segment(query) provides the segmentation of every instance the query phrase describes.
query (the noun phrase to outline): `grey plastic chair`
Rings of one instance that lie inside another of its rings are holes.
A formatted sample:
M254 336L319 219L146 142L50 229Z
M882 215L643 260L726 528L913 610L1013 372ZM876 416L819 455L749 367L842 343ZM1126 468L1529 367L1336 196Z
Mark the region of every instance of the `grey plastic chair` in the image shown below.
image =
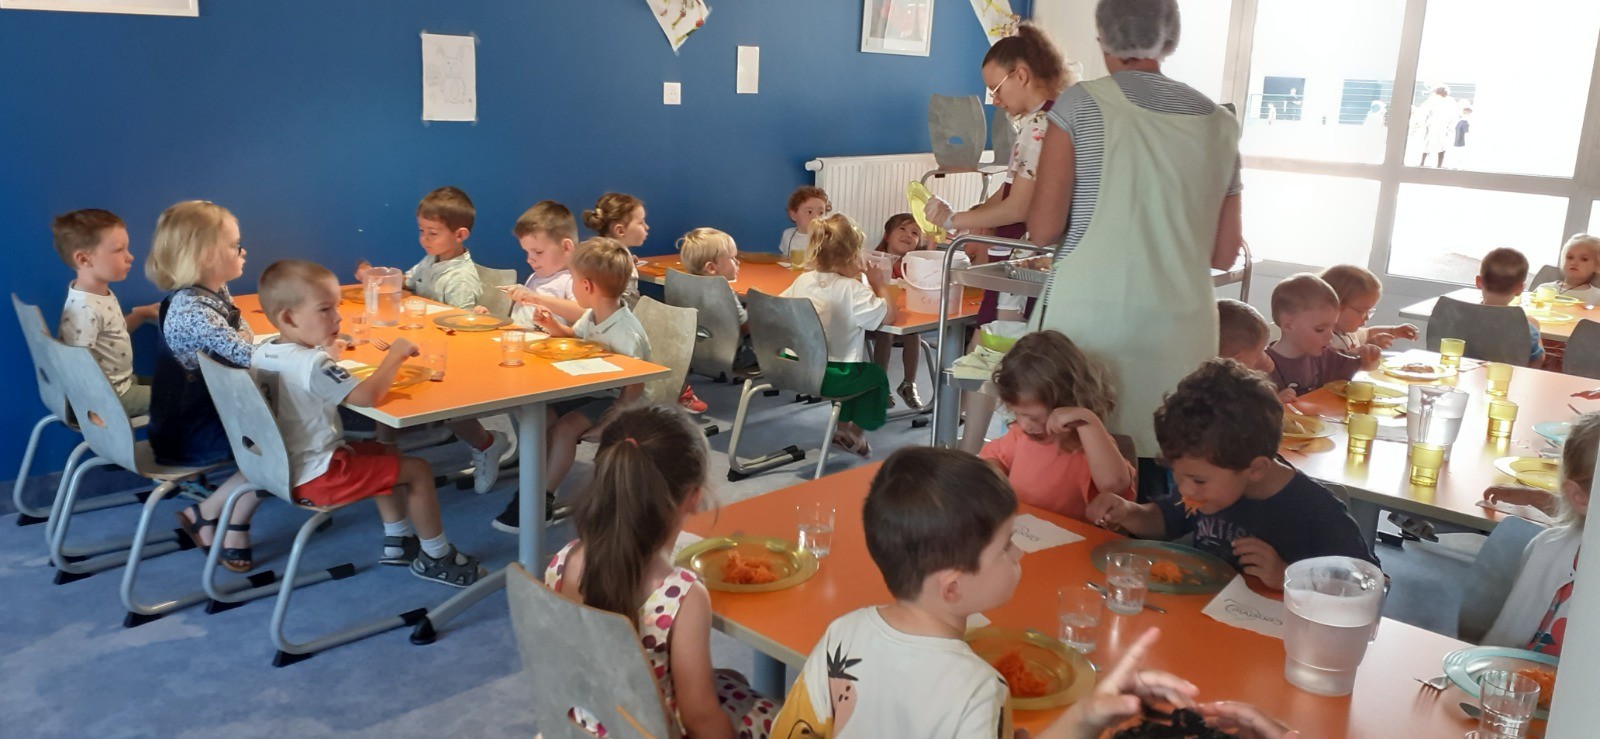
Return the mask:
M646 382L643 397L646 403L676 403L688 374L693 343L690 338L695 334L696 312L693 308L672 307L645 295L640 300L634 312L644 330L650 345L650 362L669 368L669 376Z
M931 148L940 170L972 170L978 167L987 137L987 124L981 102L977 96L953 96L931 95L928 116Z
M294 588L355 575L354 564L345 563L301 575L300 562L308 541L338 507L325 508L299 505L292 496L291 469L285 444L272 412L247 370L230 367L201 355L200 366L235 455L235 462L248 481L229 495L217 520L229 521L240 497L263 491L313 515L298 529L281 581L234 592L225 591L214 581L222 547L213 545L208 554L203 577L203 586L214 601L235 603L273 593L277 595L269 632L277 651L272 664L279 668L306 659L318 652L387 631L417 624L427 615L424 607L393 616L383 617L305 642L289 642L283 627Z
M1466 341L1465 356L1488 361L1527 367L1531 348L1528 318L1519 306L1491 306L1469 303L1442 296L1438 299L1427 323L1426 345L1430 351L1438 351L1441 338L1458 338Z
M13 292L13 304L34 370L40 398L48 412L33 427L13 484L13 502L18 512L17 525L22 526L49 522L50 508L29 504L24 495L34 456L43 433L51 424L58 423L79 434L76 422L67 406L65 391L52 372L43 364L44 350L39 344L52 338L39 307L25 303ZM83 501L74 510L80 512L140 502L140 496L125 494L99 496ZM61 473L56 495L62 495L75 467L89 450L88 442L80 442L74 449ZM135 429L148 425L148 416L139 416L130 420ZM80 557L85 552L74 550L68 553ZM50 527L46 525L46 540L51 536Z
M512 310L512 302L499 287L518 284L516 271L512 269L496 269L477 264L473 264L484 287L478 299L478 304L487 309L492 315L503 318L509 317Z
M794 445L751 459L738 457L738 447L752 396L776 389L819 398L831 403L830 417L824 433L814 477L822 477L843 401L865 394L857 393L846 396L826 396L821 389L827 362L826 342L820 319L809 299L776 297L752 289L747 295L750 331L754 350L763 369L762 378L745 380L734 422L728 453L730 465L728 480L737 481L757 472L804 459L805 451Z
M692 358L688 368L695 373L719 380L734 377L733 365L741 339L741 328L737 310L738 299L727 279L712 275L692 275L676 270L667 270L665 277L664 296L668 305L695 309L696 315Z
M1600 380L1600 323L1584 319L1578 322L1566 344L1562 367L1564 373Z
M1562 270L1558 267L1551 265L1545 265L1540 268L1526 285L1526 289L1531 290L1542 284L1558 280L1562 278Z
M87 348L67 346L51 338L39 343L46 358L46 367L54 369L93 456L75 468L63 495L57 497L50 516L50 558L57 571L55 581L59 584L73 581L147 557L172 552L190 546L186 539L180 543L176 530L149 537L150 522L158 504L177 489L180 482L198 479L215 465L200 467L163 465L156 462L148 441L136 439L131 423L110 383ZM147 496L134 538L125 544L103 545L102 553L90 557L76 556L65 546L82 481L87 472L102 466L116 466L159 484Z
M1467 579L1458 614L1457 638L1473 643L1480 642L1500 612L1520 569L1524 550L1529 542L1545 528L1519 517L1505 517L1493 530L1475 558L1471 577Z
M667 712L633 623L622 615L585 606L562 597L514 562L508 569L507 588L513 628L529 690L527 697L541 734L548 739L593 739L594 735L571 720L567 712L578 706L599 720L609 736L668 737L675 727Z

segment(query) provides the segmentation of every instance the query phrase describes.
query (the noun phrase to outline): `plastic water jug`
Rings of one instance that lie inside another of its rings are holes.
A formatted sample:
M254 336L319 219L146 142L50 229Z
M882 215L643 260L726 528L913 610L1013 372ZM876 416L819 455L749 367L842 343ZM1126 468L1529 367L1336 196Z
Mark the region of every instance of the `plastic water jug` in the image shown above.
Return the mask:
M363 283L366 313L372 326L394 326L398 324L404 280L404 273L398 269L385 267L370 267L365 274Z
M1384 574L1375 564L1349 557L1331 556L1302 560L1287 566L1283 593L1287 612L1284 642L1286 651L1285 676L1290 683L1308 692L1331 696L1348 695L1353 689L1356 673L1380 615L1384 586Z

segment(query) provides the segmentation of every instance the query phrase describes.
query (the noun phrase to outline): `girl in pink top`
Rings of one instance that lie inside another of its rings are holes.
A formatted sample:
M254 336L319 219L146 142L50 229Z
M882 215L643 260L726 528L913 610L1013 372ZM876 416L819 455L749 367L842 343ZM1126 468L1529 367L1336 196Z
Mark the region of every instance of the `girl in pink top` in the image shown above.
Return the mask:
M1019 501L1088 522L1085 512L1089 502L1102 493L1134 499L1135 466L1119 452L1117 440L1106 430L1102 419L1115 409L1115 394L1101 367L1090 359L1069 339L1057 331L1041 331L1022 337L1003 357L993 379L1001 400L1016 418L1005 435L985 445L979 455L1001 470L1010 480Z

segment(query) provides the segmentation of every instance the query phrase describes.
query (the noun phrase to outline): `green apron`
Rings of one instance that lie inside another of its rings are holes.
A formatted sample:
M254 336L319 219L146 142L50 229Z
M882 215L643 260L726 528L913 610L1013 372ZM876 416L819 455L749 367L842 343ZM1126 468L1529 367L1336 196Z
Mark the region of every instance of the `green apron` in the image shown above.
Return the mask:
M1111 76L1080 83L1096 102L1104 118L1104 157L1098 195L1087 230L1074 251L1055 265L1040 322L1041 328L1059 330L1105 367L1118 394L1116 410L1106 422L1109 431L1133 437L1140 457L1158 455L1152 415L1180 380L1217 352L1217 316L1210 266L1222 205L1233 176L1240 126L1223 107L1208 115L1164 114L1143 109L1129 101Z

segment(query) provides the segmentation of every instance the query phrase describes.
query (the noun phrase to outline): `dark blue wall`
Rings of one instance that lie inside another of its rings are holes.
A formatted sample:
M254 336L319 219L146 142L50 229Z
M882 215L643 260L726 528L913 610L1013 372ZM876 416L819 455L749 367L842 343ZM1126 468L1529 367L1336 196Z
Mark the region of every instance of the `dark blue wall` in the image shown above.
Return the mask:
M157 214L172 202L199 197L226 205L238 216L250 260L234 291L251 293L261 268L290 255L319 260L343 275L359 258L406 267L421 257L412 214L426 191L447 183L465 188L478 207L477 226L469 243L480 263L523 266L509 227L522 209L539 199L555 198L578 210L613 188L644 199L653 233L642 253L660 253L691 226L712 225L728 230L745 248L770 248L787 222L783 203L790 189L811 179L801 165L814 156L927 151L926 103L929 93L982 94L978 65L987 45L967 2L938 2L930 58L859 54L861 0L714 0L711 19L675 56L641 0L337 0L202 0L199 19L0 10L0 228L7 260L5 288L42 307L53 325L70 275L49 247L48 220L56 213L82 207L107 207L126 218L139 264L117 291L125 307L160 298L141 272ZM421 123L419 31L477 35L478 124ZM16 324L0 319L0 386L8 390L0 420L0 480L13 476L29 427L42 414ZM736 45L761 47L760 95L734 94ZM35 473L58 469L67 448L62 433L35 464ZM139 369L147 371L154 337L148 328L136 335ZM661 105L661 82L683 82L683 106Z

